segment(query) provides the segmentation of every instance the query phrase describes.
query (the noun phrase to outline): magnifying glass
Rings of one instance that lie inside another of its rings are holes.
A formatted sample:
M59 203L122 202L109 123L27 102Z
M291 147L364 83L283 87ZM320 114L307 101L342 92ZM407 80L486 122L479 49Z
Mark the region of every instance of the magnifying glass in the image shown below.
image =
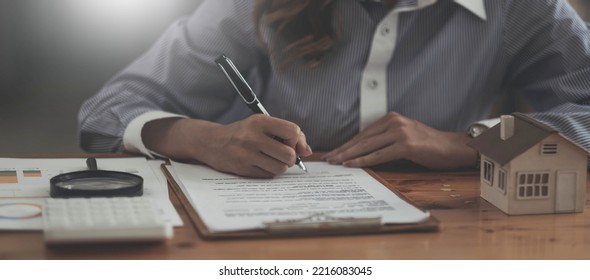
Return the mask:
M50 180L50 196L54 198L87 197L126 197L141 196L143 193L143 178L134 174L124 172L114 171L98 170L95 158L88 158L86 162L89 170L66 173L54 176Z

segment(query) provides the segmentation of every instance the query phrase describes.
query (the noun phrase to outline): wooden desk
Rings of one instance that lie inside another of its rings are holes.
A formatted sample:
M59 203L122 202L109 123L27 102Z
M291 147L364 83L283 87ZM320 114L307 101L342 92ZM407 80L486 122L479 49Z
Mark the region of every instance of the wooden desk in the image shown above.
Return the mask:
M507 216L479 197L479 175L476 171L448 172L399 171L388 167L376 169L377 173L421 207L430 210L442 223L442 231L434 233L411 233L374 235L251 240L207 241L200 239L174 193L170 190L170 197L186 226L175 229L175 238L160 244L55 247L45 247L41 232L0 232L0 259L293 259L590 259L590 205L587 200L585 213L552 215Z

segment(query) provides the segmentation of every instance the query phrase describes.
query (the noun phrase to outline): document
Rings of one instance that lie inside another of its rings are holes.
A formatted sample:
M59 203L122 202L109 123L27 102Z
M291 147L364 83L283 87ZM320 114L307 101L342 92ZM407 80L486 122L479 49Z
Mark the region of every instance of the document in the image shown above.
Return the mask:
M42 205L49 196L50 185L49 181L52 177L67 172L87 170L85 158L0 158L0 229L42 229L41 218L31 215L27 216L27 213L36 209L34 203ZM97 158L98 169L133 173L140 176L144 179L144 196L150 197L157 204L159 211L163 218L174 226L182 226L182 221L169 199L167 183L166 179L159 168L164 161L154 160L147 160L141 157L133 157L131 158ZM28 202L26 199L32 199L36 203Z
M272 179L261 179L245 178L219 172L205 166L172 162L168 169L190 202L210 231L217 232L258 229L265 228L266 223L271 223L304 218L319 214L324 214L336 218L381 218L382 224L399 223L417 223L429 219L429 213L421 210L403 200L362 169L331 165L324 162L306 162L309 172L305 173L298 168L290 168L287 173Z

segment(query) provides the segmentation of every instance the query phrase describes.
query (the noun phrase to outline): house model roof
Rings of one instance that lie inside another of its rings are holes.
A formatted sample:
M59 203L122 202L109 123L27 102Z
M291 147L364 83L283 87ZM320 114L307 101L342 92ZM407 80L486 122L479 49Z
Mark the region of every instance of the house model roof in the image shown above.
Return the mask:
M521 113L513 113L514 119L514 135L506 140L500 139L500 130L501 125L499 124L485 131L479 136L467 144L482 154L503 165L507 163L517 156L524 152L552 134L559 134L558 131L525 115ZM560 136L588 153L587 150L560 134Z

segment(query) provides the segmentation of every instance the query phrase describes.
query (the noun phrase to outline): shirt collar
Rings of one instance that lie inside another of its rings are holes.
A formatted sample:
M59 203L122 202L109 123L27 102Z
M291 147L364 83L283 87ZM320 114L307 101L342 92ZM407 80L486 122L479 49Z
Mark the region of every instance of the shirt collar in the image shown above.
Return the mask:
M486 20L487 18L484 2L484 0L454 0L455 2L479 17L483 20Z
M483 20L487 20L487 16L484 3L484 0L454 0L454 2L471 12ZM420 9L433 4L437 2L437 0L399 0L396 10L401 11L415 10ZM380 0L372 0L378 2Z

